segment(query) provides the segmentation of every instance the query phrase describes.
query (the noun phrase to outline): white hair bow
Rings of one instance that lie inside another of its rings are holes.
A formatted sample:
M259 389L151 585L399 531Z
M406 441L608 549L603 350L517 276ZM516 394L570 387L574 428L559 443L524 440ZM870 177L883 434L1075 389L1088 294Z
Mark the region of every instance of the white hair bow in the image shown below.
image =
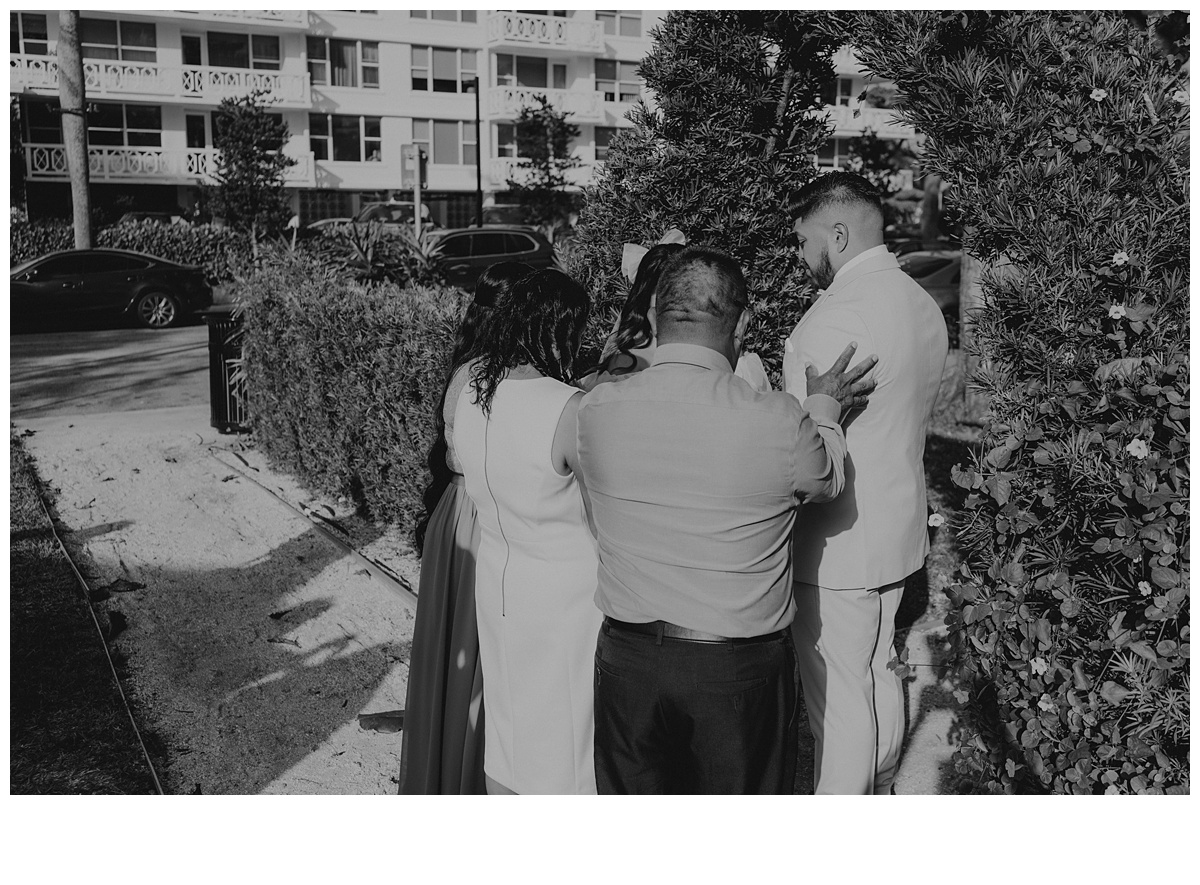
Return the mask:
M648 249L639 245L626 242L623 246L621 268L624 276L631 283L635 280L639 266ZM666 232L657 245L672 243L686 245L687 240L685 234L677 228L672 228Z

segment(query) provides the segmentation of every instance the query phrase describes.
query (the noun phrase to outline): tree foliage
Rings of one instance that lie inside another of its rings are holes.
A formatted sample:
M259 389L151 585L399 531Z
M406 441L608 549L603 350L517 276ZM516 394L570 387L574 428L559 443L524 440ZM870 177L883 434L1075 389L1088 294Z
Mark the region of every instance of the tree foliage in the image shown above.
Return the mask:
M604 168L588 191L567 266L589 288L596 306L587 337L593 344L603 341L627 291L619 269L623 242L651 245L673 226L681 229L692 243L716 247L733 255L743 266L757 311L747 347L758 352L777 379L784 339L811 298L794 246L787 209L789 194L817 173L811 159L830 132L820 102L822 90L833 78L832 54L844 40L837 13L726 10L722 11L671 11L652 34L655 46L642 62L640 74L657 99L657 111L640 102L629 115L633 127L620 130L611 143Z
M1144 23L1116 12L909 12L861 13L855 27L858 55L872 72L899 84L901 115L927 136L923 165L946 180L964 225L964 247L987 265L973 348L980 366L972 382L988 394L991 410L974 464L953 471L967 498L956 528L967 563L952 596L957 606L947 619L958 653L969 725L957 764L990 789L1009 792L1187 792L1190 743L1189 509L1190 367L1188 350L1189 208L1187 44L1170 19Z
M518 177L509 179L507 184L532 223L542 229L553 242L555 231L565 226L576 203L576 197L567 190L567 173L580 165L580 160L572 155L571 141L579 136L580 128L568 120L569 113L557 109L544 96L538 95L533 106L521 107L515 127Z
M282 152L288 137L288 128L281 116L267 111L263 101L264 91L256 91L240 98L225 98L214 113L214 145L220 152L214 176L219 184L209 194L212 214L223 218L228 225L250 233L254 240L281 231L292 213L284 189L284 172L297 161Z

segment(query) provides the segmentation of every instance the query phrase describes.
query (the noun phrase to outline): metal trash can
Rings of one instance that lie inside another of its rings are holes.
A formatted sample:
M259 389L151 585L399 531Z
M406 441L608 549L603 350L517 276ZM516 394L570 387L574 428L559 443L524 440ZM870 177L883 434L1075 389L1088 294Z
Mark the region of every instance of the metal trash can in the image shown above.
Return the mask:
M208 327L211 417L210 424L221 433L234 433L248 431L248 417L244 394L244 386L234 381L240 367L241 351L240 333L242 324L240 316L235 316L233 305L217 305L199 312Z

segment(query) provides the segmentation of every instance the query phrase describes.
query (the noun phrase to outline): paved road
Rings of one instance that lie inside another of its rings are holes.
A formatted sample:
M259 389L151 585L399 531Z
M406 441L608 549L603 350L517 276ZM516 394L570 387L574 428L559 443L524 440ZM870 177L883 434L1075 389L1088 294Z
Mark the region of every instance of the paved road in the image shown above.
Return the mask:
M209 403L207 329L202 323L177 329L155 330L136 328L94 328L52 332L17 332L10 335L10 419L119 412Z

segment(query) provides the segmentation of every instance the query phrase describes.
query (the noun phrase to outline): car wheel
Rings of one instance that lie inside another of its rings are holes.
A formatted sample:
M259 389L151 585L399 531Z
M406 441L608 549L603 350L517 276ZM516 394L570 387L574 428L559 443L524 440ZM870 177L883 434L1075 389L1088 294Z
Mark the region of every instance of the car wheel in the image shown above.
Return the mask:
M172 327L178 324L182 317L182 311L180 303L176 298L166 293L154 291L139 296L134 307L136 317L139 323L149 328L159 329Z

